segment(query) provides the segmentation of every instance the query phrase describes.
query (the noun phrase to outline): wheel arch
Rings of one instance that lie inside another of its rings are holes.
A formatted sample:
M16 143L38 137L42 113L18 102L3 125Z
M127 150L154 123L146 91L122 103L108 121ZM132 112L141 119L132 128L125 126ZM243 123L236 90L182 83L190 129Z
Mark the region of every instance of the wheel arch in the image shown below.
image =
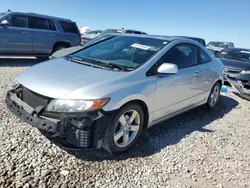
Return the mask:
M111 104L108 104L108 106L105 106L104 109L106 111L114 110L118 110L124 106L129 104L131 103L135 103L141 106L144 113L144 121L143 128L146 129L148 125L149 122L150 106L148 106L147 98L144 96L139 96L135 95L137 96L131 96L127 98L122 99L122 100L115 104L115 106L114 106ZM112 101L110 102L112 103Z
M61 45L65 45L67 47L71 47L71 45L69 41L59 41L55 42L53 46L52 51L53 52L56 46Z
M132 100L126 103L121 106L122 107L129 104L134 103L132 104L137 104L142 107L143 112L144 116L144 120L143 127L144 130L148 127L149 115L148 107L146 103L142 100L138 99L133 99L135 100Z

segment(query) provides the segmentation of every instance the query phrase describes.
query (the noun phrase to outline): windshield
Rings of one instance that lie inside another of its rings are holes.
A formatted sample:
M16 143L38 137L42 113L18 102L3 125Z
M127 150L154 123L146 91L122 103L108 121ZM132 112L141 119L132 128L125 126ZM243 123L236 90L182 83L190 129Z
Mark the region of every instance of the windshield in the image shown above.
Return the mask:
M218 58L222 58L236 60L240 61L249 62L250 64L250 50L246 49L242 50L243 49L235 49L233 50L227 51L225 50L221 51L216 57Z
M207 46L210 47L215 47L224 48L228 48L228 43L226 42L209 42Z
M83 47L87 47L96 43L98 43L107 39L110 38L115 37L112 35L103 35L98 37L97 37L84 44Z
M150 59L154 55L167 45L168 41L163 40L159 39L126 36L115 36L117 37L112 37L105 40L92 46L90 46L72 55L72 57L96 59L111 63L128 68L132 68L134 69L140 66Z

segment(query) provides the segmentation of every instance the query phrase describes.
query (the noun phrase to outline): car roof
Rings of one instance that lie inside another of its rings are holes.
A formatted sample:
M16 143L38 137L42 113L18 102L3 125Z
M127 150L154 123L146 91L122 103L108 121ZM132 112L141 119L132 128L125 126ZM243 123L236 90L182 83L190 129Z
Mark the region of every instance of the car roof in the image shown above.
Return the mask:
M209 42L214 42L227 43L232 43L234 42L226 41L211 41Z
M191 39L204 40L205 42L205 39L197 37L185 36L176 36L178 37Z
M142 31L131 29L121 29L111 28L107 28L109 29L105 29L104 31L108 30L112 30L123 31L134 31L143 33L147 33Z
M28 16L32 16L44 18L50 19L54 19L64 21L74 22L73 21L69 19L61 18L53 16L46 15L40 14L29 12L30 13L18 12L8 12L6 13L13 14L11 13L18 14L24 14Z
M103 35L119 36L131 36L135 37L136 35L136 37L147 38L158 39L171 41L176 39L180 39L181 37L166 36L162 35L146 35L136 34L120 33L121 34L117 33L108 33ZM184 40L188 40L190 39L186 39Z

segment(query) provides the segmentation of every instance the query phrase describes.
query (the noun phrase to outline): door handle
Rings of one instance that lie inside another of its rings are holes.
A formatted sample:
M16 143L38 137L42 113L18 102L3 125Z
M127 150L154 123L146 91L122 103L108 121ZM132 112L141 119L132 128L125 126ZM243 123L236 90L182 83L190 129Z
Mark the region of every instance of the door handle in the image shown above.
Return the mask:
M194 74L193 76L198 77L200 74L201 73L197 70Z
M51 33L50 36L54 36L56 35Z

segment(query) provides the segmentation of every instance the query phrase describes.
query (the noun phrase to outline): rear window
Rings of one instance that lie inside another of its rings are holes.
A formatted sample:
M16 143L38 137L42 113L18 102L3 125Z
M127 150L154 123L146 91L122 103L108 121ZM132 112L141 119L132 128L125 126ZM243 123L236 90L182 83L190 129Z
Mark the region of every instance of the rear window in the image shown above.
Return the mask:
M59 21L64 31L68 33L79 33L79 31L75 23L74 22L60 21Z

